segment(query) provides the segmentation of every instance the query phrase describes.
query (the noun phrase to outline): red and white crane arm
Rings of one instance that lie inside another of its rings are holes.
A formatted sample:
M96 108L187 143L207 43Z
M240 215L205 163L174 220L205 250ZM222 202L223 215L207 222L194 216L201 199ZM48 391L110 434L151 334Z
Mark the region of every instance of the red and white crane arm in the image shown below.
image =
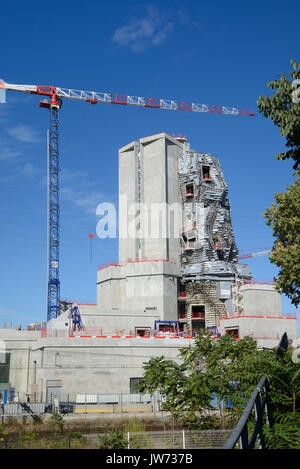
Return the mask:
M260 256L269 255L270 253L269 249L268 251L266 251L268 250L254 253L245 254L238 257L239 260L250 258L252 258Z
M0 84L0 88L7 90L19 91L49 97L49 102L41 101L41 107L61 107L61 99L69 99L87 102L92 104L103 103L126 105L130 105L153 108L198 112L234 115L254 116L254 113L245 109L240 109L236 107L228 106L220 106L203 104L199 104L191 102L178 101L169 99L140 97L101 92L76 90L51 86L27 85L10 84L2 81Z

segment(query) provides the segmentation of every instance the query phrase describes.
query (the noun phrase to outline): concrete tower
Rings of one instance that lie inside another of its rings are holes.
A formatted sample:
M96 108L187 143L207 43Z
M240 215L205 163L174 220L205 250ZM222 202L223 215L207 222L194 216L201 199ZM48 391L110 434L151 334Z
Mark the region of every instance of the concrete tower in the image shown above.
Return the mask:
M220 316L232 312L232 284L237 277L251 278L249 267L237 264L237 251L232 226L227 186L217 158L191 149L185 138L173 138L164 132L134 141L119 150L119 265L108 267L98 272L98 304L102 310L111 311L112 316L122 310L150 315L155 321L178 321L181 330L192 332L193 329L215 326Z
M123 264L129 261L163 259L172 260L179 264L180 260L180 243L179 232L181 227L182 207L179 186L178 161L183 151L183 144L164 133L139 139L139 142L132 142L119 150L119 263Z
M111 310L111 314L115 315L121 310L144 315L144 326L149 320L153 328L154 321L178 321L177 288L181 274L180 245L180 231L182 224L182 206L179 185L178 162L184 148L183 144L165 133L161 133L149 137L141 138L138 142L134 141L119 150L119 265L98 270L98 304L102 310Z

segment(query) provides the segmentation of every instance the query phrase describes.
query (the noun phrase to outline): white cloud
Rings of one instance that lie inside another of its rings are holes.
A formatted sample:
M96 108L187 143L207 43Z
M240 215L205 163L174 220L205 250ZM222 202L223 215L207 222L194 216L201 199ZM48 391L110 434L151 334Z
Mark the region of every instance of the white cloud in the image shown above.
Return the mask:
M117 29L113 36L113 41L119 45L128 47L135 52L142 52L147 48L151 46L157 46L163 43L167 38L169 34L173 29L173 25L171 21L168 21L167 16L165 13L153 6L150 5L146 7L146 14L139 18L133 18L128 24Z
M35 132L28 125L20 124L20 125L12 127L7 127L6 131L10 136L19 141L25 143L36 143L39 139Z
M111 200L111 195L110 197L98 190L99 186L101 185L101 181L91 181L90 175L86 171L70 170L66 168L61 170L60 187L61 198L63 202L71 202L72 205L84 211L85 213L95 215L97 206L102 202Z
M23 153L19 150L18 150L6 145L2 145L0 149L0 160L8 160L13 159L19 156L19 155Z

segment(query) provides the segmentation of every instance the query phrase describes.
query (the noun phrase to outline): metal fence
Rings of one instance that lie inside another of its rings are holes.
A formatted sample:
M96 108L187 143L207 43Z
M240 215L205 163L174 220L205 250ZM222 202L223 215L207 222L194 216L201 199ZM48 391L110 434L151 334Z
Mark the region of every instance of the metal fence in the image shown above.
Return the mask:
M10 403L6 404L2 404L0 407L0 416L9 416L13 417L17 416L28 415L26 416L41 414L45 413L45 408L46 404L44 403Z
M172 449L176 450L181 449L185 450L190 449L221 449L231 430L205 430L201 431L185 430L176 430L174 431L160 431L128 432L123 434L123 441L116 442L115 447L109 449L152 449L156 450L165 449ZM103 449L102 438L105 434L64 433L57 433L50 435L40 435L30 432L19 436L0 438L0 448L15 449Z
M222 447L230 434L230 430L205 430L201 431L191 430L176 430L174 431L155 431L128 433L128 449L217 449Z
M112 394L93 394L95 395L87 394L76 394L76 404L110 404L131 403L148 403L153 402L155 396L148 394L144 394L137 393L133 394L125 393L116 393Z

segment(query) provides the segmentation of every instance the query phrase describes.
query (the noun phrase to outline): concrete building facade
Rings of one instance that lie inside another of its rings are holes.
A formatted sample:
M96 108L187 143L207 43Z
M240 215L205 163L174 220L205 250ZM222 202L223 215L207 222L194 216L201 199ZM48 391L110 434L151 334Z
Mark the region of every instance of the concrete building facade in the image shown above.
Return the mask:
M280 296L271 285L254 283L248 265L238 263L238 250L234 239L227 185L217 158L191 149L185 137L175 138L165 133L160 133L130 143L119 150L119 261L99 268L97 274L97 304L91 305L66 305L60 316L50 321L39 331L20 331L0 330L0 343L5 351L5 358L2 363L2 384L15 389L22 398L28 394L42 400L50 400L54 393L74 401L79 394L133 393L133 383L142 376L144 363L152 357L162 355L176 361L180 347L192 344L199 329L211 330L213 336L229 333L241 338L249 334L257 339L260 347L276 346L283 332L287 332L290 339L297 339L297 326L295 318L287 318L282 316ZM78 306L82 325L75 324L71 313L73 306Z

